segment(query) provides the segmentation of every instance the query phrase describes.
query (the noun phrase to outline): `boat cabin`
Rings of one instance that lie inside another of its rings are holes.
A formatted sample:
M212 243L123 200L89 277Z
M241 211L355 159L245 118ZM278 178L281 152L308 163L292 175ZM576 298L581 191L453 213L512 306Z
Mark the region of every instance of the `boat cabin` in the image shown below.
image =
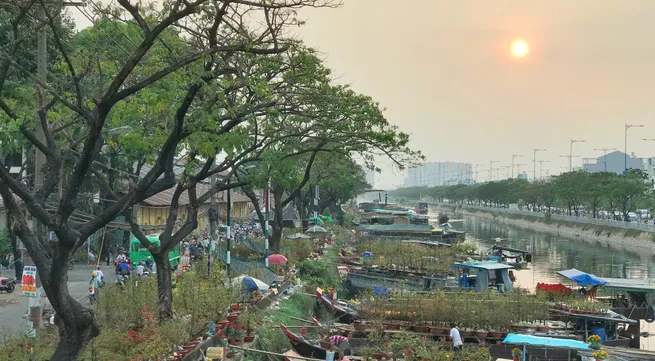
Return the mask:
M477 262L473 262L453 263L454 273L460 287L466 289L475 289L476 292L485 292L491 289L501 292L511 292L513 288L513 277L509 272L513 267L509 265L492 261L486 261Z
M498 245L494 245L492 248L492 253L489 257L490 260L495 260L500 263L505 263L512 266L518 270L523 269L527 269L529 265L532 261L532 256L531 252L525 250L509 247Z

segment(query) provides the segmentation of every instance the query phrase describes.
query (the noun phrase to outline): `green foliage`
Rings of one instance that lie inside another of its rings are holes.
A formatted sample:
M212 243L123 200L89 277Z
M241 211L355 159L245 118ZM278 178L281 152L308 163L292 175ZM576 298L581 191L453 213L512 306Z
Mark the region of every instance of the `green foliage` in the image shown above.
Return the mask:
M551 214L553 206L564 208L569 215L580 215L583 210L593 217L598 217L600 210L606 210L612 214L616 211L620 211L623 219L628 219L628 213L640 207L650 208L654 203L652 187L647 175L642 170L630 169L626 174L602 173L588 173L584 171L569 172L532 183L522 180L506 180L476 184L468 186L462 185L427 188L423 187L403 188L390 192L392 196L406 198L431 197L437 201L449 200L456 203L483 204L493 206L506 206L511 203L527 205L532 209L538 209Z
M303 282L307 284L324 288L335 288L338 284L333 272L334 265L319 261L311 260L305 260L297 263L297 272L298 276Z
M11 241L9 235L10 235L8 230L6 229L0 229L0 262L1 260L4 264L4 261L6 261L5 257L12 251L11 245Z

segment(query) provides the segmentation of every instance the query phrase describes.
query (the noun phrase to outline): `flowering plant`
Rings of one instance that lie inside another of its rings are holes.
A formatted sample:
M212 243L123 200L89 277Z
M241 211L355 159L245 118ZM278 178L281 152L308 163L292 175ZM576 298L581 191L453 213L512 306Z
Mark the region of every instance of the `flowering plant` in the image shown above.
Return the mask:
M229 336L229 337L233 338L238 339L244 338L246 333L245 331L246 327L245 326L241 326L234 324L232 324L230 328L228 328L227 332Z
M512 356L515 357L521 357L522 355L522 350L521 350L518 348L514 348L512 351Z
M592 353L592 357L596 358L598 360L603 360L603 359L607 358L608 354L606 351L603 350L599 350Z
M588 337L587 342L593 350L594 349L598 349L600 348L601 338L597 335L592 335Z

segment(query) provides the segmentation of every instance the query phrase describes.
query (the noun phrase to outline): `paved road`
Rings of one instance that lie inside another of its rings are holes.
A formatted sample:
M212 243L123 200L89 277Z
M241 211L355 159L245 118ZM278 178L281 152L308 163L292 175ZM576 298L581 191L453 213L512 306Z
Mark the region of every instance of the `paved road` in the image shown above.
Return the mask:
M8 332L15 333L26 329L27 321L23 318L28 308L28 302L27 297L22 296L19 284L17 288L12 294L0 293L0 332ZM89 281L94 267L85 265L76 265L74 269L69 272L69 279L68 284L69 290L72 296L80 301L84 306L90 306L87 296L88 294ZM113 266L100 265L105 277L106 283L112 283L115 281L114 268ZM14 270L3 270L3 277L14 277ZM45 303L48 300L44 297Z

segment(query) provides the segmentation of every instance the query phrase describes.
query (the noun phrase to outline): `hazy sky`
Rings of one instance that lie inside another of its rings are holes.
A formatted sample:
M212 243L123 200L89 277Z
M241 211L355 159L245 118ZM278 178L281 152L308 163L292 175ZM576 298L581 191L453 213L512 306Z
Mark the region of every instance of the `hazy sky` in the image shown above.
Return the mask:
M458 161L484 165L479 178L486 178L490 160L500 160L499 166L511 164L511 154L524 154L516 163L528 163L523 169L532 171L533 148L547 148L537 158L551 160L543 166L552 174L560 172L569 161L558 156L568 154L570 138L585 139L586 143L574 144L575 164L581 165L582 159L603 154L593 148L624 148L624 123L644 124L646 128L629 130L628 151L641 156L655 156L655 142L644 142L641 138L655 138L655 103L652 99L655 89L655 44L652 39L655 29L655 0L550 0L546 1L412 0L345 0L341 8L302 10L301 15L308 23L296 31L309 45L319 49L341 83L350 83L355 90L370 95L385 107L388 119L411 135L413 147L424 152L429 161ZM397 186L402 182L403 172L391 170L387 161L379 163L385 171L376 177L376 187L384 188ZM525 39L531 50L525 58L512 58L509 45L516 39Z

